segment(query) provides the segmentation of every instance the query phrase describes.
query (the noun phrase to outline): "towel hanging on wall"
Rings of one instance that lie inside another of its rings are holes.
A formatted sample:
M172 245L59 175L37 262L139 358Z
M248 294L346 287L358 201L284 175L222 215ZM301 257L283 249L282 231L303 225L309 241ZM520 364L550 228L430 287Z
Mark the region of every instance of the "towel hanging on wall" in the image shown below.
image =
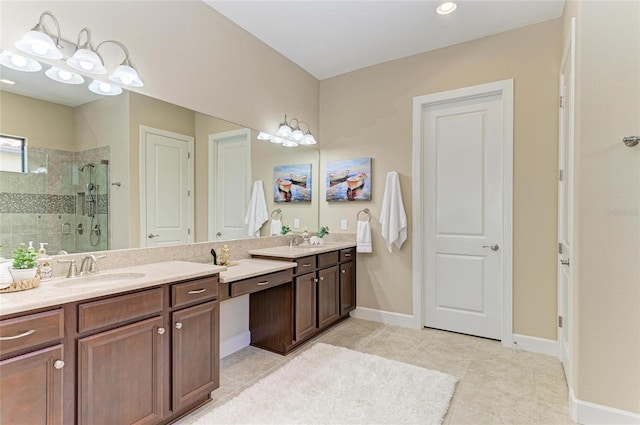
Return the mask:
M361 253L372 253L372 246L371 229L369 221L365 221L357 220L356 246L356 252Z
M407 238L407 220L404 208L403 203L398 173L394 171L390 171L387 176L380 219L382 231L382 236L385 241L388 251L392 253L392 243L399 249Z
M259 180L254 182L253 188L247 211L245 217L245 223L247 226L247 232L250 237L260 237L260 230L262 226L268 219L268 214L262 181Z

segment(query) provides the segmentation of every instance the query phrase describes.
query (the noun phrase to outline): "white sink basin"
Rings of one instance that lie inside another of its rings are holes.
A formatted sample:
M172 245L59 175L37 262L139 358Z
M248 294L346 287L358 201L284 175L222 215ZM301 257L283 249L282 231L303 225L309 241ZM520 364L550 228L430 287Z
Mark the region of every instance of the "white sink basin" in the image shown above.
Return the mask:
M102 283L110 283L110 284L127 282L145 277L145 273L105 273L95 275L85 276L77 278L71 278L63 279L55 283L54 286L63 287L73 287L94 285L98 285Z

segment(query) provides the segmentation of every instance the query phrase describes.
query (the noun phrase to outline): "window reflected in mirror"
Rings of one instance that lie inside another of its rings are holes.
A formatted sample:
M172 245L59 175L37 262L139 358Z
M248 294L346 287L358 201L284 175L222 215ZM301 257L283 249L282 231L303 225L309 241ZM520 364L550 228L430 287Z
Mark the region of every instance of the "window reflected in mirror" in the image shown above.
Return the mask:
M27 143L26 138L6 135L0 135L0 171L19 172L24 173L28 172L27 165Z

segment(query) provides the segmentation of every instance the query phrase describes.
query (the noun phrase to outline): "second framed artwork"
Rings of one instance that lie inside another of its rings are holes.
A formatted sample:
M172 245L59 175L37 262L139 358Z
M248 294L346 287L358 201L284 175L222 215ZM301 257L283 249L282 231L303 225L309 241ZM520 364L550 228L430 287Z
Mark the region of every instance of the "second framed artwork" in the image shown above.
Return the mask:
M274 202L310 202L312 198L312 186L311 163L306 164L282 165L274 167Z
M371 158L360 158L356 159L335 161L327 161L326 166L326 201L371 201Z

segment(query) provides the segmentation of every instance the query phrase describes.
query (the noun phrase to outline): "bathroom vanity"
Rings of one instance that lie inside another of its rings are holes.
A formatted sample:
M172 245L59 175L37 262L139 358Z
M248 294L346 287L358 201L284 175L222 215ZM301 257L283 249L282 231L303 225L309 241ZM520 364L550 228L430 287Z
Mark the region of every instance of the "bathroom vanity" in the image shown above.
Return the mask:
M2 384L0 391L0 423L103 424L128 423L153 424L170 422L210 400L210 393L219 386L219 320L218 273L225 268L185 262L171 262L153 266L160 270L149 271L149 266L129 268L123 275L144 277L114 279L111 285L99 285L95 282L60 278L40 286L40 308L23 313L4 313L21 308L20 304L30 304L27 293L4 294L0 327L0 377ZM92 292L103 292L107 287L111 294L93 297Z

